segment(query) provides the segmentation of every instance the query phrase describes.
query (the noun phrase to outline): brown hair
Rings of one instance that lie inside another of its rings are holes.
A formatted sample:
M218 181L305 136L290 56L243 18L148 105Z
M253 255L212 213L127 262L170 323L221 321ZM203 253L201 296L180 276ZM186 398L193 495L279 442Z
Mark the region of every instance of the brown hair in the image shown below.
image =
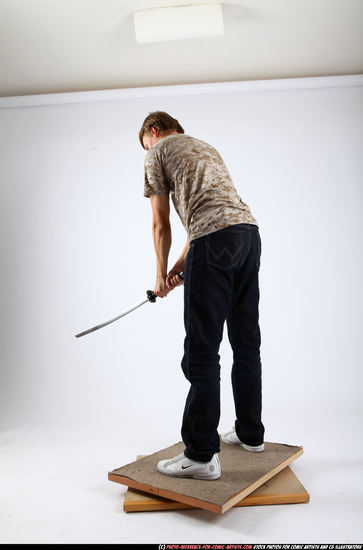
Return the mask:
M177 120L172 117L167 113L162 111L155 111L150 113L145 119L139 132L139 139L142 146L144 149L143 140L143 136L150 133L150 128L153 127L157 129L160 134L164 136L174 132L180 133L184 133L184 130L181 126Z

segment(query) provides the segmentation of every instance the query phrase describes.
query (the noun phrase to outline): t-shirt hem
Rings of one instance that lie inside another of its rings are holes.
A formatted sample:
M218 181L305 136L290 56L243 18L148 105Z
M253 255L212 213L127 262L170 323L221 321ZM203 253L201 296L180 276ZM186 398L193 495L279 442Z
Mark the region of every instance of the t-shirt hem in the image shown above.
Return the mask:
M151 196L165 194L170 194L170 191L162 191L158 192L154 192L149 194L145 194L144 192L144 196L145 198L149 198Z
M258 229L260 227L259 226L256 222L252 222L242 221L240 222L236 222L219 227L213 229L213 230L205 232L206 233L197 233L188 237L188 242L190 242L198 238L203 237L210 234L225 228L230 227L231 227L240 223L243 223L257 226Z

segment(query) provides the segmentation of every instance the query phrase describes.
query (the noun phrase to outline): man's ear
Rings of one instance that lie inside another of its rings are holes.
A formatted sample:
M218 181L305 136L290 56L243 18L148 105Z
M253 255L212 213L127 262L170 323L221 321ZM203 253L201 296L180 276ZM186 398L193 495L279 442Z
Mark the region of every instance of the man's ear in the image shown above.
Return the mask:
M158 137L158 130L153 126L151 126L150 129L150 134L151 132L154 137Z

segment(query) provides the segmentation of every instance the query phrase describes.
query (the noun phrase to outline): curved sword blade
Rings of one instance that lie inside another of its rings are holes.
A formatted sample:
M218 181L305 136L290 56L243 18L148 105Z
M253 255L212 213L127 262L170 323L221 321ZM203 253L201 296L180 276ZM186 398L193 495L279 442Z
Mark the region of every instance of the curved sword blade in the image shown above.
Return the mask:
M148 298L138 303L130 308L119 315L115 317L110 320L103 323L95 326L78 334L74 336L78 338L97 330L106 326L110 324L131 312L145 303L149 301L149 299Z

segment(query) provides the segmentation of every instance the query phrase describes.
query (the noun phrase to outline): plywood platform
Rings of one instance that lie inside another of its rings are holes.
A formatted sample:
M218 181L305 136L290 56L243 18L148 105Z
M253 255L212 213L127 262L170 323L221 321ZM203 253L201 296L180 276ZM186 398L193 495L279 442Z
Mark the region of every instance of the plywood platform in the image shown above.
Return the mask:
M157 471L156 465L159 460L171 458L183 452L185 447L183 443L179 443L109 472L108 479L156 496L168 499L194 507L206 509L217 513L222 514L267 482L303 454L303 447L277 443L265 442L265 451L260 453L252 453L239 446L228 445L222 442L219 455L222 471L222 476L218 480L209 481L175 477L163 475Z
M287 467L239 502L235 504L235 507L282 504L304 503L309 502L310 498L309 494L289 466ZM134 489L128 488L123 505L123 511L128 512L159 511L185 509L196 509L194 506L153 495ZM138 459L143 458L142 454Z

